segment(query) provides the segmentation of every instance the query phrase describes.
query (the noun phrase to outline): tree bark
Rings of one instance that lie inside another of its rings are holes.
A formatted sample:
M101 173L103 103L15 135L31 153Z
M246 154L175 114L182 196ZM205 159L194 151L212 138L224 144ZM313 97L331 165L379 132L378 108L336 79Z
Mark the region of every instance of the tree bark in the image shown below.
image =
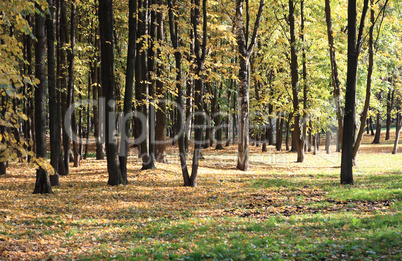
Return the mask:
M126 77L126 81L123 110L123 114L124 118L123 122L121 140L119 161L120 165L120 169L122 177L122 184L128 184L127 161L129 148L130 128L130 123L129 118L132 111L132 105L133 89L135 68L136 48L136 26L137 22L136 18L137 6L137 0L129 0L129 34L128 47L127 60Z
M197 76L195 80L195 95L194 100L196 108L195 123L195 140L193 156L192 169L192 173L190 179L190 185L193 187L197 187L197 180L198 174L199 160L201 156L201 147L204 119L202 111L203 105L203 95L204 91L203 80L203 73L205 60L206 56L207 34L207 19L206 0L202 0L203 18L203 31L202 43L199 41L197 32L200 18L200 0L194 0L195 6L192 11L192 21L194 37L194 51L196 64L195 73Z
M45 68L46 52L45 23L45 19L43 15L44 12L37 3L35 8L39 11L35 15L35 34L37 41L35 47L35 77L40 81L35 91L35 117L36 125L35 123L36 141L36 155L39 160L43 162L47 160L46 133L46 90L45 92L46 84L46 70ZM53 193L47 171L43 167L40 163L36 173L36 182L33 194L40 193Z
M294 12L295 14L295 5L293 0L289 0L289 16L290 36L291 58L291 76L292 88L293 100L292 98L294 113L293 111L294 121L294 129L293 134L295 138L296 143L297 155L297 162L304 162L304 139L303 134L301 128L301 121L300 119L301 115L299 102L298 91L299 86L298 65L298 60L296 46L295 21Z
M58 128L59 124L58 112L59 108L57 103L56 90L55 65L55 46L54 23L53 19L54 15L54 9L53 0L48 0L49 12L46 20L47 32L47 42L48 50L47 48L48 60L48 78L49 100L49 116L50 140L51 162L52 167L54 168L55 174L59 174L59 168L60 140Z
M396 154L397 152L399 140L400 135L400 131L402 127L402 121L400 113L398 113L396 128L396 134L393 148L392 153L392 154ZM399 107L398 110L399 112Z
M373 120L371 115L369 119L370 132L371 136L374 136L375 135L373 125Z
M375 144L380 144L381 130L382 126L381 125L382 119L381 108L379 108L377 114L376 124L376 128L375 137L372 143ZM383 90L381 88L378 99L380 104L382 103L383 94Z
M64 91L61 93L62 105L62 122L64 123L66 112L68 108L67 95L68 90L67 77L67 68L66 47L68 40L67 23L66 4L65 0L60 0L60 68L61 66L60 73L60 89ZM70 157L71 151L70 138L68 134L67 126L63 125L63 138L64 160L64 173L59 174L69 175L69 169Z
M388 91L387 102L387 113L386 130L386 135L385 140L389 140L390 138L390 129L392 121L392 117L391 114L393 107L394 94L395 90L390 90Z
M374 39L373 34L374 30L375 16L374 11L375 10L371 9L370 20L371 23L369 33L369 60L367 80L366 89L366 95L364 107L361 116L360 122L361 122L359 130L353 149L353 164L355 164L356 159L357 155L363 136L368 113L371 95L372 74L373 72L374 53L373 49ZM373 0L370 0L372 6L373 4Z
M249 167L249 95L250 73L249 67L251 55L255 45L263 9L265 4L265 0L260 0L260 3L254 27L253 34L249 40L249 14L248 1L246 1L246 26L244 29L243 20L243 0L236 0L236 34L240 61L239 62L240 67L239 72L239 131L238 152L237 169L244 171L248 171Z
M289 143L290 129L291 124L290 123L292 119L291 113L290 115L289 113L288 120L286 122L286 130L285 143L285 147L286 151L289 151L290 149Z
M148 85L148 105L148 110L149 114L148 123L148 161L146 165L146 169L154 169L155 167L154 161L155 161L155 106L155 86L156 82L154 78L150 77L155 73L155 51L156 31L156 13L154 5L156 0L148 0L148 8L151 9L149 23L149 30L150 40L148 51L148 69L147 76L149 84Z
M175 51L174 56L175 54L176 78L176 86L178 94L177 101L179 108L183 108L183 92L181 84L181 59L182 57L180 52L178 49L179 46L177 24L175 23L172 0L168 0L169 14L169 26L172 44ZM190 178L187 165L185 143L185 138L183 133L179 133L178 140L179 153L180 161L184 183L184 186L190 186ZM178 115L177 119L179 126L183 126L183 119L182 115Z
M284 116L282 112L280 112L278 116L277 122L276 137L276 150L278 151L282 151L282 145L283 129L284 121Z
M158 108L156 112L156 128L155 133L156 145L155 158L157 162L163 163L167 163L166 152L166 128L167 124L166 117L166 93L164 90L164 86L163 81L159 80L161 75L164 68L162 64L158 63L156 70L158 76L156 82L156 97L163 97L158 104ZM164 42L164 17L163 12L159 11L157 13L157 39L160 43ZM158 4L161 9L164 1L163 0L158 0ZM159 57L160 53L159 49L157 56Z
M329 49L331 68L332 84L334 89L333 93L337 119L338 125L336 151L340 152L343 136L342 110L341 106L340 97L340 92L338 72L337 64L336 59L334 42L332 26L331 11L330 0L325 0L325 12L326 18L327 30Z
M122 183L122 177L118 160L116 139L114 135L116 131L115 116L115 96L116 98L114 67L113 28L113 0L99 0L99 19L100 29L101 51L101 78L103 97L104 95L106 103L105 128L106 151L107 159L107 167L109 176L108 185L118 185Z
M344 124L342 148L341 167L341 173L340 178L342 184L353 184L353 156L354 134L355 117L356 97L357 67L358 65L358 59L362 43L365 17L368 9L368 0L365 0L360 24L358 37L356 37L356 32L357 28L356 23L357 16L356 9L356 0L349 0L348 5L348 51L347 74L347 79L345 99L345 105Z

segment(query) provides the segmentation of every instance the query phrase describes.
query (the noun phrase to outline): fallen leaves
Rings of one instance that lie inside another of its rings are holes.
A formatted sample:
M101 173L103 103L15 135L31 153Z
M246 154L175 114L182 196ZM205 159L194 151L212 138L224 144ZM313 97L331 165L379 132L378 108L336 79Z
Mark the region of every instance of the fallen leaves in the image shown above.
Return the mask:
M106 256L110 259L117 258L125 253L138 257L169 258L167 251L172 251L171 255L176 257L188 255L200 248L199 243L206 241L215 241L212 235L217 236L216 245L228 247L232 243L225 237L215 233L233 233L234 241L238 235L244 242L253 239L263 240L270 235L260 232L258 227L249 226L250 222L270 222L272 217L288 218L301 217L308 215L354 214L363 216L381 213L387 214L400 211L394 206L400 197L389 192L390 197L375 199L344 199L348 194L340 196L339 192L345 193L349 191L338 185L338 170L331 166L325 167L326 158L306 158L307 163L302 166L286 160L289 155L283 154L284 161L278 164L264 163L263 155L258 158L259 163L246 173L234 169L235 161L216 162L220 158L213 149L204 151L205 160L201 162L198 188L183 187L179 164L158 164L156 170L140 171L140 163L133 159L129 165L129 185L114 187L106 186L107 176L105 162L92 159L83 160L80 168L71 168L71 174L60 178L61 187L54 187L55 195L31 195L35 180L35 171L24 164L12 164L8 170L9 175L0 178L0 259L11 260L52 259L56 260L75 259L82 257ZM372 182L372 175L358 177L361 185L356 185L361 191L369 191L382 186ZM291 228L299 230L307 223L299 221ZM180 240L176 237L188 237L193 234L196 244L189 240ZM209 256L208 250L200 249L200 255ZM227 152L229 156L235 154L232 146ZM395 178L400 174L390 169ZM245 221L235 221L231 218L238 218ZM389 177L391 183L399 182Z

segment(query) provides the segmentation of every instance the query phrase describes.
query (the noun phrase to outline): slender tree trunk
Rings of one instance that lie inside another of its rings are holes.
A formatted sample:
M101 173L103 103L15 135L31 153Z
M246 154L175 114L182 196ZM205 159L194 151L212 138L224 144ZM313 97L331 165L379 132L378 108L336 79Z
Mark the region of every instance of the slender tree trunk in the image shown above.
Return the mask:
M393 107L394 94L395 90L390 90L388 91L387 104L387 113L386 130L386 135L385 140L389 140L390 138L390 129L392 121L392 117L391 114Z
M151 9L149 22L149 30L150 40L148 51L148 67L147 78L149 83L148 86L148 102L149 100L148 111L149 115L148 122L148 160L146 165L146 169L154 169L155 167L154 161L155 161L155 107L155 80L150 77L155 71L155 54L156 28L156 13L155 9L154 4L156 4L154 0L149 0L148 8Z
M299 85L298 66L298 62L296 46L295 21L294 12L295 14L295 4L293 0L289 0L289 17L290 35L291 57L291 71L292 87L292 91L293 97L292 97L294 113L294 129L293 133L296 141L297 157L297 162L304 162L304 139L303 134L301 128L301 124L300 115L301 117L299 102L298 91Z
M68 70L69 74L68 88L67 101L67 109L74 103L74 79L75 53L76 31L76 0L71 0L71 16L70 39L69 64ZM74 166L74 167L78 167L80 164L80 157L78 149L78 143L77 139L73 139ZM72 116L71 121L72 132L76 135L77 131L75 111ZM76 137L79 138L80 134ZM69 134L69 140L71 136Z
M6 96L2 96L0 100L1 101L0 106L1 115L5 115L6 105ZM8 162L1 161L0 164L0 175L6 175L6 171ZM5 133L6 128L5 127L4 125L0 125L0 132L1 134ZM0 144L7 144L7 142L3 137L0 137ZM2 154L5 149L1 149L0 147L0 155ZM2 140L4 139L4 141Z
M93 89L93 100L96 101L93 105L94 123L94 134L96 146L96 159L99 160L103 160L104 158L103 141L104 137L102 134L102 128L103 124L100 121L100 115L99 111L101 99L99 84L99 68L96 63L94 63L93 72L91 73L92 75L92 80L94 84ZM101 113L103 116L103 111Z
M46 139L46 90L45 92L46 84L46 70L45 68L46 52L45 23L44 13L40 6L36 3L36 8L38 11L35 15L35 35L37 40L35 48L35 77L40 81L35 91L35 117L36 125L35 123L36 133L36 156L41 161L46 161L47 156ZM43 167L40 163L36 173L36 180L34 194L39 193L53 193L47 171Z
M286 151L289 151L290 149L289 143L290 129L290 122L292 118L291 114L289 114L288 119L286 123L286 132L285 141Z
M59 173L60 138L58 135L59 118L57 118L59 109L57 105L56 89L55 66L55 46L54 23L53 19L54 15L54 9L53 0L48 0L49 9L49 13L47 17L46 23L47 29L47 44L48 48L47 52L48 56L48 78L49 100L49 116L50 140L51 160L51 164L55 171L55 175Z
M262 13L266 1L261 0L258 11L254 27L253 34L249 40L249 8L248 1L246 1L246 26L244 29L243 20L243 0L236 0L236 32L240 62L239 63L240 67L239 72L239 131L238 152L237 169L244 171L248 171L249 167L249 95L250 73L249 67L251 54L255 45L262 14Z
M207 102L203 102L204 109L206 116L207 120L206 121L205 140L203 141L205 141L202 146L205 149L207 149L213 145L212 138L212 132L211 117L211 113L209 107L209 103ZM208 92L211 93L210 87L210 83L206 83Z
M163 97L161 101L159 101L158 106L156 113L156 124L155 137L157 143L156 146L156 162L167 163L166 152L166 128L167 124L166 117L166 93L164 90L164 86L163 81L159 80L164 68L162 64L158 64L156 70L158 76L156 82L156 97ZM164 17L163 12L159 11L157 13L157 25L158 23L157 32L157 39L160 43L164 43ZM159 8L162 8L163 0L158 0ZM158 50L157 56L160 57L160 50Z
M207 34L207 15L206 0L202 0L203 18L203 31L202 43L199 41L197 32L200 21L200 0L194 0L195 6L192 11L192 21L194 36L194 51L196 63L195 73L197 76L195 80L195 98L194 100L196 108L195 125L195 142L193 156L192 169L192 173L190 179L190 183L192 187L197 187L197 181L198 173L199 161L201 154L201 147L204 119L202 111L203 105L203 96L204 90L203 81L204 75L203 77L204 64L206 56Z
M307 111L308 93L307 72L307 64L306 45L305 34L304 27L305 29L304 21L305 23L304 8L304 0L302 0L300 4L301 4L301 29L300 38L302 42L303 46L302 47L302 67L303 89L303 109L302 122L301 124L302 128L302 132L301 137L302 135L303 156L306 149L306 144L305 139L306 141L307 127Z
M68 78L67 69L66 47L68 40L67 23L66 4L65 0L60 0L60 65L61 69L60 73L61 73L60 87L63 91L61 96L62 100L62 111L63 133L63 138L64 160L64 175L69 175L69 169L70 157L71 151L70 138L68 134L68 127L70 126L65 126L64 121L65 123L65 116L68 108L67 95L68 90L67 79Z
M118 185L123 182L120 168L118 158L116 139L114 135L116 130L115 119L115 97L116 97L114 67L113 27L113 0L99 0L99 19L100 29L101 51L101 68L102 72L101 76L102 89L106 102L105 129L106 148L107 160L107 167L109 175L108 185Z
M331 142L331 138L332 134L330 130L327 130L326 133L326 144L325 146L326 154L329 154L330 144Z
M120 165L120 169L122 177L122 184L128 184L127 164L128 150L129 152L130 124L129 118L132 111L132 103L133 91L135 63L136 38L136 26L137 22L136 20L137 4L137 0L129 0L129 37L127 58L126 81L124 100L124 104L123 113L124 117L122 129L120 151L119 161Z
M362 13L358 37L356 37L356 32L357 28L356 23L357 16L356 5L356 0L349 0L348 5L348 51L347 74L347 79L345 99L345 107L344 124L342 148L341 171L340 179L342 184L353 184L353 156L354 134L356 99L356 91L357 75L358 59L361 47L363 36L364 22L368 6L368 0L364 1L363 13Z
M86 138L85 146L84 159L87 159L88 154L89 142L89 135L91 130L90 117L90 104L89 102L86 111L86 121L87 125L85 138ZM88 75L88 91L87 96L88 100L90 100L91 94L91 77L92 65L91 62L89 66L90 68Z
M313 155L317 155L318 149L318 136L316 132L314 135L313 133Z
M179 108L183 108L183 92L181 84L181 60L182 56L178 48L179 41L178 40L178 34L177 25L175 23L172 0L168 0L169 12L169 26L172 44L175 50L174 56L175 54L176 76L176 86L178 94L177 97L177 101ZM179 153L180 161L184 183L184 186L190 186L190 178L187 165L185 143L185 138L183 133L180 133L178 139ZM183 126L183 117L179 116L177 119L179 126Z
M372 136L376 135L374 134L373 121L372 116L371 115L369 119L370 132L371 136Z
M217 150L221 150L224 149L223 146L224 142L223 141L223 137L221 122L221 118L220 107L218 101L221 97L221 93L220 95L221 90L217 87L215 89L215 94L217 97L215 104L214 116L216 135L216 145L215 149ZM222 83L220 87L222 88Z
M325 9L327 29L328 40L330 57L331 67L332 84L334 89L333 93L335 106L336 108L336 113L338 124L337 138L336 151L340 152L343 135L342 111L340 99L340 92L338 72L337 64L336 60L333 33L332 26L331 11L330 0L325 0Z
M382 126L381 125L382 119L381 108L379 108L377 114L376 124L376 128L375 137L372 143L375 144L380 144L381 130ZM380 104L382 103L383 91L381 88L378 99Z
M371 95L371 88L373 68L374 56L373 46L374 42L374 30L375 16L374 9L371 9L370 20L371 23L369 33L369 60L367 80L366 87L366 95L364 107L361 116L360 123L361 121L360 127L353 149L353 164L355 164L358 151L363 137L365 126L366 121L368 113ZM372 6L373 4L373 0L370 0Z
M226 142L225 146L228 147L230 144L230 112L230 104L232 91L228 91L228 100L229 108L227 112L226 121L227 121L226 134ZM231 90L233 87L234 80L232 78L231 83Z
M398 113L397 118L398 119L396 125L396 133L395 140L392 152L392 154L396 154L397 152L399 140L400 135L400 131L402 127L402 121L400 113ZM399 112L399 107L398 110Z
M370 130L369 125L370 121L368 117L366 120L366 133L369 134L370 133L369 130Z
M268 122L267 135L268 145L272 145L276 144L274 142L273 125L272 115L273 111L273 105L271 104L270 103L268 109L269 115Z
M276 150L278 151L282 151L282 139L283 135L282 134L284 122L284 116L282 112L280 112L278 116L277 122L276 139Z

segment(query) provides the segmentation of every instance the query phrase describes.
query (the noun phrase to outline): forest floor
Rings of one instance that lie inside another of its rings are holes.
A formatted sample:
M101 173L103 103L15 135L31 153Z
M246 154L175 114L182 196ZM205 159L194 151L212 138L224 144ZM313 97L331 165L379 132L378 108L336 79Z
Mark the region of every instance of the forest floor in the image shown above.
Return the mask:
M82 160L80 168L71 168L70 176L60 177L60 186L53 188L54 195L33 195L35 171L24 164L10 164L7 175L0 178L0 260L182 260L401 260L402 180L402 154L391 155L392 142L371 145L372 136L366 136L355 169L355 185L339 185L340 163L340 153L336 153L333 146L330 154L326 154L322 146L317 155L306 153L305 163L295 163L296 154L287 152L276 152L271 145L268 152L261 153L261 148L252 147L250 153L250 172L236 171L236 146L231 146L219 151L212 149L202 150L205 159L201 161L197 188L184 187L176 150L168 148L168 164L157 163L155 170L139 171L141 165L133 149L129 161L129 185L114 187L107 186L106 160L97 161L93 158Z

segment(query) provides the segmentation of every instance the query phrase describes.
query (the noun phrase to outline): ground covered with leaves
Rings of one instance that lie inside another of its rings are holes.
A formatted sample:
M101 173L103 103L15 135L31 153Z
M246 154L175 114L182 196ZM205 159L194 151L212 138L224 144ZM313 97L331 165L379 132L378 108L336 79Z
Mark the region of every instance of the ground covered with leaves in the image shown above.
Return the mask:
M72 168L70 176L60 178L60 186L54 188L54 195L32 195L36 173L25 165L11 163L7 176L0 177L0 259L5 260L167 260L306 260L401 260L401 193L402 155L390 155L391 145L382 145L381 151L375 153L375 148L365 144L358 158L358 164L355 169L355 185L343 186L339 184L340 154L332 151L328 156L323 150L317 155L307 154L305 163L295 163L296 154L270 150L266 153L261 153L259 148L253 147L251 153L251 169L247 173L236 170L236 146L231 146L222 151L204 150L205 159L201 163L199 174L198 188L184 187L176 152L171 148L169 152L169 164L157 164L157 170L139 171L141 164L132 150L129 167L129 185L116 187L107 186L106 161L97 161L92 158L82 161L81 168Z

